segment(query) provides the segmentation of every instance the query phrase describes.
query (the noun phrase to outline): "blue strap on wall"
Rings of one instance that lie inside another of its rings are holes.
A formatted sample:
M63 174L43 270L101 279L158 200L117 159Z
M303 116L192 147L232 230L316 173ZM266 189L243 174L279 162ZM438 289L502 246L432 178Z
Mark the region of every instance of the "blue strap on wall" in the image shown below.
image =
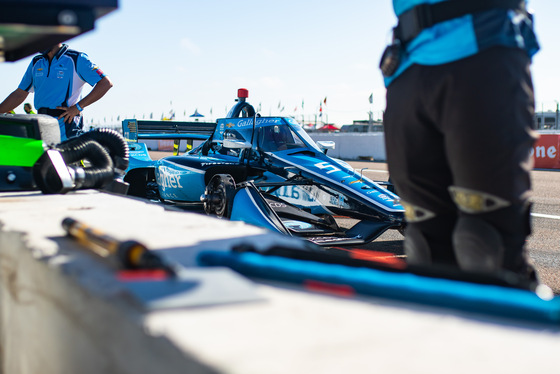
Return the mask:
M358 268L335 264L329 264L272 256L266 256L254 253L239 253L219 251L202 251L197 257L200 266L226 266L246 276L302 284L311 281L315 281L350 287L359 294L471 312L549 324L560 325L560 297L544 300L534 293L529 291L491 285L484 285L438 278L425 277L409 273L397 273L365 268Z

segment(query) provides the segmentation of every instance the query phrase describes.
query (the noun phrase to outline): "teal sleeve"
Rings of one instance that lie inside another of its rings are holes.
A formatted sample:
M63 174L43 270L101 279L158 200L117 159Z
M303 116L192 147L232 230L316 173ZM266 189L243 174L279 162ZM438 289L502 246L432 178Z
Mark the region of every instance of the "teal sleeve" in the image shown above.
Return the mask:
M18 87L19 88L25 91L29 92L33 92L33 77L32 73L33 67L33 60L29 65Z
M90 60L87 54L81 53L77 61L77 72L81 79L93 86L103 78L105 74L99 67Z

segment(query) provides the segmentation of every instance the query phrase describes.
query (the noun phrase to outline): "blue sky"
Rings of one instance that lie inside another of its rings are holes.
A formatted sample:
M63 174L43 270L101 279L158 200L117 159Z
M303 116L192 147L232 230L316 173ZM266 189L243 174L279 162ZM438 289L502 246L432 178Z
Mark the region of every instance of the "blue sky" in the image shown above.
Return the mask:
M249 88L249 101L265 115L296 115L297 119L313 120L323 100L327 97L327 104L323 106L323 118L338 125L349 124L352 120L367 119L370 109L378 119L385 105L385 89L377 66L381 54L390 37L390 29L396 23L390 0L285 0L281 1L181 0L120 0L119 9L99 20L95 30L67 42L71 48L86 52L111 78L116 85L103 99L85 110L86 124L92 120L102 124L133 116L159 118L173 109L180 120L197 110L211 119L220 118L233 105L238 87ZM560 97L560 72L557 66L560 56L557 27L560 3L553 0L532 0L529 5L535 12L535 22L542 49L534 59L533 72L538 110L554 109ZM29 58L13 63L0 64L0 94L1 100L16 88L30 60ZM373 93L373 105L367 99ZM19 107L15 112L24 113Z

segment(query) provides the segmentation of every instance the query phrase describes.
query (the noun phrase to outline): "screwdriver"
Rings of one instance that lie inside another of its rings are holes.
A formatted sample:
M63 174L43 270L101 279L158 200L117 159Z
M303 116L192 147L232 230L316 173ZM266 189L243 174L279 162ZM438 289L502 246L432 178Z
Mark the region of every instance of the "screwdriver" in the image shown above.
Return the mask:
M164 270L169 276L176 276L175 270L163 261L160 256L151 251L143 244L135 240L120 241L96 229L90 227L72 218L68 217L62 221L62 226L69 236L75 239L80 243L98 255L107 258L114 255L124 269L159 269Z

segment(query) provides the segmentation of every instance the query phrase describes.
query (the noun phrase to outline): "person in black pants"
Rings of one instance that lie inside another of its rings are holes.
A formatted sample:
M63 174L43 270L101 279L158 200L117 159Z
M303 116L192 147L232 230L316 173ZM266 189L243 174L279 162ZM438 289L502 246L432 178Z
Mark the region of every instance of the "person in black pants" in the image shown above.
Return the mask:
M499 274L512 272L525 279L535 279L535 273L527 258L524 245L530 230L530 150L537 136L533 131L534 98L530 69L531 57L539 48L532 27L532 19L526 10L524 1L447 1L405 9L407 2L394 0L394 7L399 20L392 49L384 55L381 65L387 87L387 106L384 119L387 155L390 175L406 209L407 227L405 238L405 252L410 264L456 266L466 271Z

